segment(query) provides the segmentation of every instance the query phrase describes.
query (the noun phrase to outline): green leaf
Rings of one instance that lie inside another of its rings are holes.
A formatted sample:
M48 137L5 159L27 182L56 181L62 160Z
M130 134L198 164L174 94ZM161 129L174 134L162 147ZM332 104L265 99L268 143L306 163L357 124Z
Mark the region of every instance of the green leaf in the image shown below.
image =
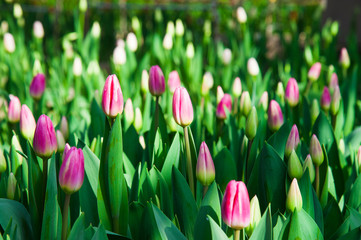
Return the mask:
M263 215L261 219L254 230L250 238L250 240L265 239L265 240L268 239L272 240L273 238L272 215L271 217L271 206L269 205L266 211Z
M124 134L124 138L127 141L123 141L123 146L124 152L127 156L131 162L133 166L133 168L137 166L140 161L141 161L143 153L143 150L139 142L139 136L135 129L133 125L131 125Z
M129 207L129 225L132 236L133 239L138 240L136 239L141 239L140 236L142 236L143 232L138 230L144 225L140 224L142 223L142 217L145 210L145 209L144 205L138 202L136 202L132 201ZM147 224L147 228L148 228L150 224L148 222Z
M185 232L187 239L193 239L193 232L195 224L197 211L197 206L190 189L185 179L178 169L174 167L173 168L172 180L173 186L173 190L174 208L175 212L178 217L182 231Z
M164 177L165 181L169 184L169 188L171 187L172 171L173 166L176 166L174 167L178 168L180 156L181 145L180 140L179 133L177 132L174 138L171 146L165 159L161 172Z
M0 224L3 229L9 229L8 232L13 232L17 237L13 239L32 239L34 238L30 215L22 204L16 201L7 199L0 199Z
M288 122L285 122L280 129L276 132L267 140L268 144L272 146L276 152L277 152L281 159L285 158L284 157L285 148L287 140L291 130L291 128Z
M215 156L214 161L216 176L216 181L220 186L223 191L226 187L229 181L230 181L237 178L236 167L235 161L233 159L232 155L226 147L225 147Z
M90 116L91 114L91 122L88 132L89 130L89 139L97 138L97 136L103 136L105 129L103 124L106 118L104 113L96 101L94 97L91 103Z
M84 213L81 213L80 215L75 222L72 228L68 237L68 240L71 240L84 239L85 229L85 220Z
M322 240L323 236L321 232L316 223L312 218L312 217L307 214L307 212L302 209L299 212L295 211L292 215L291 219L289 232L288 239L318 239Z
M161 210L171 219L174 217L172 199L173 196L172 196L169 190L168 185L163 176L159 171L159 170L155 168L151 168L155 170L154 172L155 172L158 183L157 195L159 198Z
M347 202L349 207L357 209L361 206L361 175L359 175L353 185L351 189L349 198Z
M349 207L348 206L348 210L350 213L350 230L352 230L360 227L361 225L361 213L360 213L354 209Z
M343 216L339 208L338 204L334 198L335 197L330 196L328 199L328 202L326 206L323 211L324 215L324 224L325 228L324 229L324 233L325 239L330 239L331 237L341 225L343 220Z
M108 239L104 226L101 224L100 224L91 240L106 240Z
M344 130L344 134L347 135L352 131L354 125L355 117L355 107L356 103L357 89L358 75L359 75L358 71L358 67L355 67L352 74L351 81L342 88L342 95L345 108L346 117L345 119Z
M228 238L227 236L224 232L214 220L209 215L207 218L209 221L211 232L212 238L210 239L215 240L222 240L220 239L227 240Z

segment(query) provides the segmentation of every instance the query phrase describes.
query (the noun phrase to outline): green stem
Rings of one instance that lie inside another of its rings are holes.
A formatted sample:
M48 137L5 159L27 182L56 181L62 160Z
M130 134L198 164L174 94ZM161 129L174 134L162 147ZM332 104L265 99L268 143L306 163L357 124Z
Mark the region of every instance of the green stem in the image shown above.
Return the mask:
M235 115L237 115L238 107L238 98L237 96L234 100L233 113Z
M190 188L193 195L194 196L195 196L194 185L193 175L192 164L191 153L190 149L189 136L187 127L184 127L184 132L185 144L187 159L187 171L189 182Z
M207 192L209 187L207 186L203 186L203 198L204 198Z
M44 206L45 204L45 197L46 193L47 179L48 164L48 160L47 158L43 158L43 196Z
M319 191L319 180L320 182L319 177L319 166L316 166L315 181L315 188L317 197L320 198L319 193L320 189Z
M308 81L306 88L304 92L304 95L307 96L309 91L310 91L311 85L312 85L312 81Z
M159 117L159 96L156 96L156 102L155 115L154 128L156 133L158 127Z
M337 115L330 114L332 115L331 120L332 125L334 132L336 129L336 127Z
M71 195L67 194L65 195L64 204L62 218L62 232L61 239L63 240L67 239L67 235L68 219L68 212L69 208L70 198Z
M119 214L118 216L114 216L112 217L113 231L116 233L120 233L119 224Z
M247 155L245 165L243 176L243 182L246 184L248 180L248 165L250 153L253 141L254 140L249 140L247 148Z
M240 230L238 229L234 229L234 236L233 234L234 240L240 240Z

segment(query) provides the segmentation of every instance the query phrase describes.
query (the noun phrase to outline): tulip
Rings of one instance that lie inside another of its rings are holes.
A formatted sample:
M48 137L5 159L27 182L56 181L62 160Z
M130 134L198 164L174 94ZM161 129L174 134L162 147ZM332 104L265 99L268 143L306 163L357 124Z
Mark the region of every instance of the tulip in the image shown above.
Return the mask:
M259 201L256 195L251 199L250 204L250 218L251 218L249 226L245 229L248 236L250 237L261 219L261 213L260 208Z
M37 155L45 160L51 157L53 153L57 150L57 143L56 136L52 121L51 121L49 117L45 115L41 115L38 120L34 134L33 145L34 150Z
M318 116L320 111L318 102L315 98L312 102L311 108L310 111L312 126L316 120Z
M222 119L226 119L226 110L227 108L228 112L231 112L232 106L232 99L230 95L225 93L222 99L218 105L216 110L216 114L217 118Z
M345 143L343 138L342 137L339 141L338 147L340 152L342 153L340 154L345 154Z
M331 76L329 87L330 90L333 91L334 91L335 87L338 86L338 77L336 73L333 73Z
M225 48L222 55L222 60L224 65L228 65L231 62L232 58L232 53L230 49L229 48Z
M246 227L250 224L250 204L248 192L245 184L241 181L238 182L233 180L228 183L225 191L221 207L222 217L223 221L230 227L236 230L240 230Z
M296 178L293 179L288 192L286 200L286 209L292 213L296 210L296 211L300 211L302 208L302 196L299 188L298 183Z
M295 152L295 150L292 150L292 151L289 158L288 165L288 175L289 175L291 179L296 178L299 180L302 177L303 173L303 168L297 155Z
M212 75L210 72L205 72L205 74L203 76L201 91L202 96L208 95L209 91L213 86L214 82Z
M252 108L251 101L251 99L248 91L244 91L241 96L240 105L240 111L245 117L249 117L248 116Z
M195 52L194 46L192 42L190 42L187 44L186 51L186 55L188 59L193 59Z
M321 96L321 101L320 99L321 104L321 108L325 111L327 112L329 110L331 102L331 98L330 93L328 87L324 87L323 92Z
M322 66L320 62L317 62L313 64L310 69L308 73L308 78L309 78L311 82L313 82L317 81L320 75Z
M136 32L138 32L140 29L141 28L141 24L137 16L133 16L131 22L132 29Z
M57 149L58 152L63 152L65 147L65 140L63 135L61 131L60 130L56 130L57 147Z
M135 115L134 126L137 132L139 133L142 128L143 125L142 114L139 108L137 107L135 110Z
M129 124L133 123L134 119L134 112L132 100L129 98L128 98L125 104L124 111L125 114L124 114L126 122L130 123Z
M173 46L173 38L171 34L167 33L167 35L166 33L163 39L163 48L167 50L171 50Z
M74 76L79 77L81 76L82 72L82 61L80 57L78 56L76 56L73 63L73 72Z
M339 61L340 64L343 69L348 69L350 65L350 60L348 52L346 48L344 46L341 50L340 54Z
M163 94L165 90L165 82L163 73L161 69L157 64L156 66L152 66L149 71L149 89L150 93L154 96L159 96Z
M67 194L71 194L77 192L83 184L84 176L84 157L82 149L77 149L75 146L64 152L66 154L62 163L59 173L59 184L62 190Z
M298 129L295 123L292 128L288 137L285 150L285 154L287 158L289 158L291 154L292 151L297 149L298 146L300 142L299 134Z
M217 99L217 104L219 104L222 99L224 95L224 94L223 90L221 86L217 86L217 97L216 95Z
M42 23L39 21L35 21L33 25L33 32L34 36L38 39L42 39L44 36L44 29Z
M21 5L19 3L15 3L13 7L13 11L14 17L18 19L22 17L23 15L23 11Z
M176 88L180 87L181 85L180 78L178 72L176 70L172 71L169 75L168 80L168 85L169 89L172 94L175 92Z
M125 46L118 46L114 49L113 54L113 61L115 65L123 65L125 64L127 59L126 54L124 47Z
M182 37L184 34L184 26L182 20L178 19L176 21L175 32L177 36Z
M79 3L79 8L80 12L84 12L82 13L86 12L88 5L87 0L80 0Z
M339 110L341 100L341 96L339 86L337 85L334 90L331 101L331 114L335 116L336 116Z
M111 118L115 118L117 115L122 113L123 111L123 107L124 103L123 100L123 96L119 82L119 81L115 74L111 75L109 75L106 80L103 91L102 100L102 108L105 114Z
M258 75L260 71L258 63L256 59L252 57L252 58L249 59L247 63L247 68L249 75L250 75L254 77Z
M20 130L23 137L27 139L32 139L34 136L36 125L35 119L31 111L27 106L28 105L23 104L21 109L20 116Z
M8 110L8 119L10 123L16 123L20 121L21 105L19 98L13 95L9 95L10 99Z
M172 104L173 110L173 116L176 123L184 128L185 127L191 124L193 120L193 108L191 100L189 95L187 91L184 87L178 87L175 91L173 97L173 106Z
M241 81L239 77L236 77L233 83L232 88L232 92L235 97L238 98L241 96L242 90L242 86Z
M268 112L268 125L271 130L271 131L275 132L282 126L284 121L283 116L281 109L279 105L275 100L271 100L269 105Z
M60 123L60 127L59 127L62 134L65 140L67 140L69 136L69 131L68 122L65 116L62 116Z
M46 85L45 75L41 73L40 73L35 76L34 77L30 85L29 91L32 98L36 100L40 100L44 92Z
M174 36L175 31L175 27L173 22L171 21L170 21L167 23L166 34L168 34L172 36Z
M311 139L310 146L310 154L312 158L313 162L315 165L317 167L321 165L324 159L324 157L322 149L319 141L316 135L314 134L313 134Z
M291 107L295 107L298 104L299 100L299 90L298 85L296 79L292 78L290 78L287 84L285 93L285 97L288 103Z
M1 174L5 172L7 168L7 165L5 157L3 153L3 151L0 147L0 177L1 179Z
M335 37L338 33L339 29L339 25L338 21L333 21L335 22L332 22L330 29L331 35Z
M215 177L215 169L212 157L208 148L208 147L204 141L201 144L199 152L197 164L196 169L196 176L199 182L204 186L208 186L214 181Z
M257 132L258 120L257 111L255 107L252 107L252 109L250 112L250 113L247 118L246 123L245 133L247 137L249 140L253 140L255 137Z
M283 104L284 101L284 98L285 94L284 87L282 82L278 82L276 90L276 94Z
M3 42L5 50L9 53L13 53L14 52L16 47L15 45L15 41L13 35L10 33L5 33L3 38Z
M315 179L315 170L314 166L312 162L312 159L310 154L308 154L304 162L303 168L303 172L305 172L307 168L308 169L310 178L310 182L313 183Z
M93 38L98 39L99 39L99 38L101 34L101 29L100 25L98 21L95 21L92 26L91 30L91 34Z
M135 52L137 50L138 46L138 42L136 36L133 32L132 32L128 33L128 34L126 38L126 43L130 51Z
M267 112L268 106L268 92L266 91L264 91L259 101L258 105L259 105L260 107L261 105L265 112L266 110Z
M237 18L238 22L242 24L247 22L247 16L246 12L244 8L240 6L240 7L237 8Z
M16 196L19 196L19 191L20 191L17 185L17 181L13 173L11 172L8 178L7 185L6 198L12 200L14 200Z
M148 84L149 86L149 76L147 70L143 70L142 72L141 83L141 90L145 95L146 91L147 93L149 89Z

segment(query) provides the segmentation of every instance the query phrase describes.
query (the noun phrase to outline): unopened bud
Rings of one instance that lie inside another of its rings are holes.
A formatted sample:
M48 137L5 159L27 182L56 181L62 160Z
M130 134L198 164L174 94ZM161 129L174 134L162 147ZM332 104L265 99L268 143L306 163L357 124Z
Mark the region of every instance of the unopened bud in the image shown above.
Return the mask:
M339 110L341 100L341 96L339 86L336 86L333 92L331 103L331 114L335 116L336 116Z
M241 96L240 105L240 112L246 117L248 116L252 108L252 106L250 96L248 91L244 91Z
M308 154L304 162L303 168L303 172L305 172L307 168L308 169L310 178L310 181L312 184L315 179L315 169L312 161L311 156L312 155Z
M314 134L313 134L311 139L310 146L310 154L314 164L316 165L314 166L320 166L324 160L324 157L322 149L319 141L316 135Z
M253 140L255 137L257 132L258 122L258 118L257 111L255 107L252 107L252 109L249 114L246 121L246 126L245 131L246 135L249 140Z
M327 112L330 108L331 100L331 98L330 93L328 87L324 87L323 92L321 96L321 108L325 111Z
M262 106L263 110L266 111L267 111L268 107L268 92L266 91L264 91L259 101L258 105L261 106Z
M242 86L241 81L239 77L236 77L233 83L232 87L232 91L233 95L237 98L241 96L242 90Z
M251 199L250 204L250 214L251 220L249 226L245 228L248 238L249 236L250 238L254 230L258 224L261 219L261 213L260 208L259 201L256 195Z
M342 68L344 69L348 69L350 65L350 60L348 52L346 48L342 48L340 53L339 62Z
M286 202L286 209L292 213L295 211L293 210L300 211L302 208L302 196L299 188L298 183L296 178L294 178L291 184L287 195Z
M292 180L292 178L297 178L298 180L302 177L303 173L303 168L297 155L295 151L293 149L292 151L289 158L288 165L288 174Z
M135 115L134 126L137 132L139 133L143 126L142 114L139 108L137 107L135 110Z

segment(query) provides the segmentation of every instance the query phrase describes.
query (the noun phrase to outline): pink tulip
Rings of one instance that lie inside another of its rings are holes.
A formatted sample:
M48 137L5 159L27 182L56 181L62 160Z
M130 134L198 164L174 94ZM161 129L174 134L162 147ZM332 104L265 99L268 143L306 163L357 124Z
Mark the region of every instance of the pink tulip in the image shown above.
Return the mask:
M124 104L123 97L119 81L115 74L111 75L109 75L106 80L103 91L102 100L102 107L105 114L111 118L115 118L117 115L122 113L123 111L123 106Z
M216 114L217 118L222 119L226 119L226 110L227 108L229 112L231 112L232 106L232 99L230 95L228 94L224 94L224 95L217 107L216 112Z
M296 79L292 78L290 78L287 84L286 88L285 97L288 103L291 107L295 107L298 104L299 100L299 88Z
M331 101L331 97L330 92L328 88L329 87L324 87L323 92L321 96L321 107L324 111L328 111L330 107Z
M172 71L169 75L168 82L168 86L171 93L173 94L177 88L181 86L180 78L178 72L176 70Z
M308 73L308 76L311 81L312 82L317 81L321 72L321 70L322 66L320 62L316 62L316 63L312 65Z
M274 132L276 131L283 125L284 121L282 111L279 105L275 100L271 100L269 105L268 112L268 125L270 129Z
M40 157L44 159L50 158L52 155L57 149L57 143L56 136L52 121L51 121L49 117L45 115L41 115L38 120L35 131L34 136L33 143L33 147L36 154Z
M211 184L214 181L215 177L215 169L212 157L208 148L205 142L202 142L200 148L197 162L196 171L196 176L198 180L203 186L207 186Z
M348 69L350 65L350 58L347 50L344 46L341 50L339 60L339 62L344 69Z
M36 124L35 119L31 111L27 106L28 105L23 104L21 109L20 118L20 131L24 138L29 139L33 139L36 126Z
M238 182L233 180L228 183L225 191L223 199L221 208L222 216L223 221L230 227L234 229L242 229L246 227L250 224L250 202L248 192L245 184L241 181Z
M21 104L19 98L15 96L11 95L10 96L9 95L10 99L8 110L8 119L10 123L15 123L19 122L20 118L21 108Z
M152 66L149 71L149 89L150 93L154 96L159 96L163 94L165 90L165 82L163 73L161 69L157 64L156 66Z
M324 157L323 153L322 148L318 139L316 135L314 134L313 133L310 143L310 149L309 149L311 157L313 162L316 166L320 166L323 162L324 161Z
M294 124L288 137L285 150L285 154L287 158L290 156L292 151L295 150L295 152L300 142L299 133L298 129L296 125L297 124Z
M59 184L63 191L67 194L71 194L77 192L81 187L83 183L84 177L84 157L82 149L78 149L75 147L73 147L68 150L64 150L63 157L65 154L59 173Z
M44 92L46 84L45 78L44 74L40 73L35 76L34 77L30 85L30 89L29 89L31 97L36 100L39 100L42 96Z
M331 76L329 87L332 92L334 90L337 85L338 87L338 77L336 73L333 73Z
M64 116L62 116L60 123L60 130L64 138L64 140L67 140L69 136L69 130L67 118Z
M187 91L184 87L178 87L175 91L173 97L173 115L175 122L179 125L183 127L185 127L191 124L193 120L193 108L191 100L189 95Z

